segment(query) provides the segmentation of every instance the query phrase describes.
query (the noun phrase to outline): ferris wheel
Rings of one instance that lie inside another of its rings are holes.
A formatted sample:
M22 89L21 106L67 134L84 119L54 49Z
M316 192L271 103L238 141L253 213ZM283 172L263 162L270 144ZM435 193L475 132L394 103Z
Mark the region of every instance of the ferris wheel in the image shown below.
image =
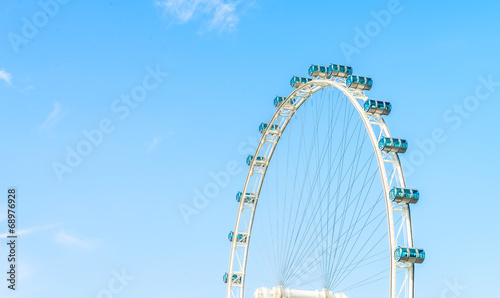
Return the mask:
M351 67L335 64L327 66L310 65L308 77L293 76L290 83L294 90L286 97L277 96L274 100L276 110L269 121L260 125L259 130L262 135L254 155L247 156L249 168L244 187L236 195L238 210L235 228L229 234L231 249L229 269L222 279L227 285L227 298L242 298L246 295L262 298L314 298L377 297L414 297L414 265L424 262L425 250L414 247L410 206L419 200L419 190L407 188L399 156L407 151L408 144L405 139L392 137L383 118L391 113L392 105L386 101L371 99L364 93L372 88L373 82L371 78L353 75Z

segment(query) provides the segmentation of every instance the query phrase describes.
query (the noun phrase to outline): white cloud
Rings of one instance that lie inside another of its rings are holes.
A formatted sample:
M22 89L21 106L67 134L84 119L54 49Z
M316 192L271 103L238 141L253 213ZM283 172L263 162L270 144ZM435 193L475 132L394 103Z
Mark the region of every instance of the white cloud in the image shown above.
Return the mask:
M61 106L59 102L55 102L53 108L51 112L47 117L44 123L39 127L39 131L48 132L48 130L56 124L62 117L62 110Z
M162 137L160 136L156 136L152 142L148 144L147 152L149 153L154 149L155 149L159 142L160 143L162 139Z
M149 153L157 147L157 145L165 139L169 138L170 136L174 134L174 132L173 131L169 131L167 134L163 135L159 135L154 137L153 141L149 143L148 144L147 152Z
M39 231L43 231L51 229L61 224L49 224L51 225L46 225L32 228L21 230L16 231L16 235L26 235L35 232ZM6 234L0 234L0 239L7 238L7 236L12 235L8 233L4 233Z
M210 25L212 29L219 28L223 31L234 31L236 25L239 21L239 17L236 13L236 4L232 3L233 4L228 3L226 4L222 4L216 7L212 20Z
M69 235L63 230L62 230L57 233L55 238L56 242L57 242L64 245L68 247L77 247L86 249L90 249L94 248L96 244L96 240L85 239L81 239L74 236Z
M181 24L186 23L199 16L209 18L208 25L205 31L215 30L224 31L234 31L239 21L238 9L241 1L229 0L162 0L155 3L164 9L164 14L173 18L174 22L181 23Z
M0 69L0 80L4 80L6 82L10 85L12 85L11 83L12 75L4 70L5 69Z

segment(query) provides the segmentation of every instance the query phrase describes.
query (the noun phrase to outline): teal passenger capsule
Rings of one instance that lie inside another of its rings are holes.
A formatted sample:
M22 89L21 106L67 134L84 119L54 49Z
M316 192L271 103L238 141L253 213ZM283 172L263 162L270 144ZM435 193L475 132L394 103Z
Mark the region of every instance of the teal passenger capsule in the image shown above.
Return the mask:
M388 138L382 137L379 141L379 149L386 152L403 153L407 152L408 145L407 141L403 139L393 138Z
M330 77L334 77L345 78L349 77L352 73L353 72L352 67L348 66L341 65L335 64L330 64L330 65L328 68L328 73Z
M313 79L303 77L293 76L290 82L290 85L295 88L297 88L311 81Z
M346 83L347 87L354 89L366 90L370 90L371 89L373 84L373 80L371 78L353 75L351 75L347 78Z
M394 254L394 258L397 262L410 263L417 263L419 264L424 262L425 258L425 252L423 249L415 248L403 247L399 247L395 250Z

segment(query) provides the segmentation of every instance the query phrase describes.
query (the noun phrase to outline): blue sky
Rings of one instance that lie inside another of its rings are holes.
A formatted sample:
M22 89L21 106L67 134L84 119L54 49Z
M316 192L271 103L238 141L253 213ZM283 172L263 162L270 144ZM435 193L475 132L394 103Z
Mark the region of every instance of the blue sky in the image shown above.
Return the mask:
M412 209L415 242L429 253L426 262L416 270L417 297L492 297L497 293L492 285L499 279L498 260L483 253L483 247L497 247L500 243L496 213L500 204L495 195L499 178L498 131L494 120L500 107L499 4L493 1L456 2L416 1L239 1L217 0L106 1L40 1L3 1L0 5L0 132L4 143L0 150L0 189L16 186L19 193L19 276L17 292L8 291L2 274L0 294L9 297L102 297L112 284L115 297L221 297L226 289L220 280L229 263L229 245L225 237L236 219L234 195L243 185L247 168L244 162L258 135L258 125L272 116L274 96L290 94L289 80L292 75L306 75L310 63L326 65L333 62L353 66L355 72L375 79L369 97L391 101L395 109L387 120L393 135L407 139L411 145L402 162L410 173L406 179L423 193L421 202ZM193 205L197 192L215 183L218 188L204 204ZM6 233L6 204L0 204L0 235ZM0 250L0 273L7 269L5 245ZM231 172L229 182L216 184L222 171ZM179 208L194 207L197 214L184 217ZM68 157L74 150L80 157Z

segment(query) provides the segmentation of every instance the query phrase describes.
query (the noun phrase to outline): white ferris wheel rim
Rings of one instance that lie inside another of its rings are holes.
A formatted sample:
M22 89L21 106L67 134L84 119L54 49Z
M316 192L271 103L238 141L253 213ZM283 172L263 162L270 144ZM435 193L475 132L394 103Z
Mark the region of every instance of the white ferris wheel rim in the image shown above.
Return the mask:
M287 96L277 109L268 123L273 124L283 115L284 109L290 112L283 124L279 125L280 131L270 149L265 155L266 163L263 167L259 184L255 193L256 200L252 209L247 232L248 239L244 249L243 259L237 255L237 242L232 240L230 262L228 274L230 278L227 284L227 298L237 297L233 290L239 288L240 298L244 298L245 278L247 260L254 218L261 189L268 167L280 138L294 114L313 94L328 87L332 87L343 93L355 108L364 124L373 146L376 157L383 186L386 205L388 227L390 263L390 298L396 298L403 294L402 289L406 289L405 297L414 298L414 267L412 263L405 266L398 265L392 255L397 247L398 240L401 235L409 246L413 246L412 224L409 204L403 204L398 208L394 208L394 204L389 197L392 182L399 187L405 188L406 186L402 167L397 153L387 154L378 149L378 142L381 137L392 138L390 131L381 115L369 115L365 113L360 103L369 98L360 89L351 89L346 86L345 79L326 79L316 78L297 88ZM244 197L247 192L250 181L255 172L254 168L255 160L265 145L267 135L267 128L263 133L249 167L244 187L242 191ZM245 210L245 201L243 197L239 203L238 213L234 232L239 231L242 215ZM396 272L398 268L405 270L405 278L398 292L396 281ZM401 212L403 220L397 234L395 234L394 212ZM231 277L236 271L241 275L241 284L236 286L231 281ZM386 163L391 163L393 167L393 177L389 177L386 168ZM294 99L293 110L286 109L285 104ZM236 260L241 270L233 270ZM374 129L379 126L379 136L377 136Z

